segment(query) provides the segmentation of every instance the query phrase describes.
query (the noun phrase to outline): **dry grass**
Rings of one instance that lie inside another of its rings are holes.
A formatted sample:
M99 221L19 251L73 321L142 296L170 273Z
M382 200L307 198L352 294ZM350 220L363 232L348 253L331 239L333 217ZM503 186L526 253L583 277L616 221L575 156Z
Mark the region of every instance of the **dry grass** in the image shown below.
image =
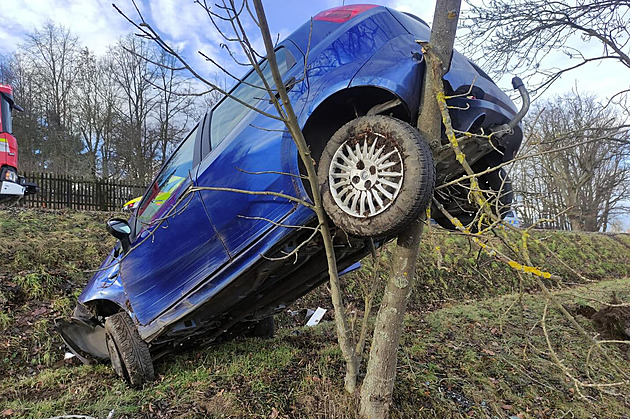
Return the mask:
M330 321L311 329L297 328L288 314L278 320L284 327L277 338L268 341L244 339L170 356L157 364L158 382L141 390L129 390L107 366L65 366L59 340L52 331L52 319L69 313L79 290L89 274L81 270L95 268L109 249L102 223L108 214L70 212L0 211L1 231L0 248L9 249L0 266L0 413L11 413L8 417L47 417L64 414L86 414L104 417L114 408L116 417L297 417L355 417L356 400L343 392L343 362ZM624 417L629 408L627 387L612 389L620 395L607 394L597 389L582 389L586 399L578 397L574 384L551 359L540 325L545 298L535 292L524 297L522 308L514 292L519 282L513 272L481 254L466 239L437 230L424 241L416 286L400 352L393 417L506 417L514 414L524 418L555 417ZM628 236L540 232L536 235L579 271L582 278L553 262L539 249L531 249L540 262L552 267L567 280L551 284L558 296L590 334L600 333L589 317L614 291L622 301L629 301L630 279L619 279L630 275ZM590 347L556 311L549 310L547 322L554 349L572 373L588 382L611 382L619 379L614 369L595 356L588 366L584 359ZM343 280L351 305L360 311L361 280L372 277L369 261L362 271ZM296 303L294 308L331 305L322 288ZM627 371L628 359L627 345L607 347L615 362ZM382 264L386 270L388 254Z

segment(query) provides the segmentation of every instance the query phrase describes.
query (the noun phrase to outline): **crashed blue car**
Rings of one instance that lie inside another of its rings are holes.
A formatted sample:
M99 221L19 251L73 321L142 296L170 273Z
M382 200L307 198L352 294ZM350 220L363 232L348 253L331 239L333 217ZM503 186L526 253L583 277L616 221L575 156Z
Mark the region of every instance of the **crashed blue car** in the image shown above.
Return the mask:
M182 347L207 344L239 334L267 335L273 333L273 316L329 278L321 237L312 231L317 219L310 208L278 195L245 194L234 191L270 191L312 201L295 144L281 123L241 105L247 103L273 115L274 109L257 73L251 72L195 126L155 177L130 220L110 219L106 228L120 240L81 294L72 317L58 321L57 327L69 348L84 362L110 361L118 374L135 387L154 378L153 361ZM415 128L425 64L418 40L429 40L430 27L416 16L375 5L346 5L321 12L306 23L278 44L276 52L280 70L317 169L325 207L335 234L336 257L340 271L349 271L373 248L393 238L431 204L434 186L459 177L464 172L444 139L432 149ZM475 170L481 171L512 159L521 142L520 114L511 101L479 67L455 51L445 83L455 129L486 134L501 127L504 133L491 139L470 137L460 144ZM467 201L465 186L442 189L435 197L451 212L465 222L474 218L474 210ZM485 175L480 183L508 210L512 201L511 186L505 172L498 170ZM451 224L434 210L434 220L448 229ZM261 64L266 80L272 80L264 59Z

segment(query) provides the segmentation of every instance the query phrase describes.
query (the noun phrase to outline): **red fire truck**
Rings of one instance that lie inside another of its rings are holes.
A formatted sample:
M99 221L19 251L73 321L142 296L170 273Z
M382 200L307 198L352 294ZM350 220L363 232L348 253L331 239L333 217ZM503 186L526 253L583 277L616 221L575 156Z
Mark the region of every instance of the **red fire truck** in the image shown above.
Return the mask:
M37 185L27 182L24 177L18 175L17 169L18 155L17 141L13 134L12 121L12 110L23 111L21 107L14 103L11 86L0 84L0 203L10 203L17 200L25 194L37 193Z

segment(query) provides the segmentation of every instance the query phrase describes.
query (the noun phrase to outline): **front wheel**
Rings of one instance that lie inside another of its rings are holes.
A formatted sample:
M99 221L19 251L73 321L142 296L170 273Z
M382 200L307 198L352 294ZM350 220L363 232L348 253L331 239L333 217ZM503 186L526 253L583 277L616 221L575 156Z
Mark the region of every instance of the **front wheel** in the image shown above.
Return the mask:
M128 314L124 312L121 312L106 318L105 324L106 342L112 366L116 373L133 387L140 387L146 382L154 380L154 370L148 346L141 338L136 327Z
M435 169L430 148L417 130L403 121L388 116L374 115L360 117L347 123L334 134L325 147L318 168L318 178L322 194L324 208L334 224L350 234L362 237L386 237L394 235L420 216L430 203L435 185Z

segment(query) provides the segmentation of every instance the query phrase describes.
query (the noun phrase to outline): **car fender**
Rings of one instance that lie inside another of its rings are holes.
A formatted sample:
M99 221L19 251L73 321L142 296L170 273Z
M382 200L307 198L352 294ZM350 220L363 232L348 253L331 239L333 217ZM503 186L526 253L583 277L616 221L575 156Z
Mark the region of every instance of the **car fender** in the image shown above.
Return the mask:
M104 300L109 301L123 308L127 305L127 296L123 288L120 276L119 263L120 256L114 258L115 248L103 263L98 270L90 280L78 298L78 302L84 304L99 300Z
M303 129L307 120L320 105L327 99L337 93L349 87L349 82L361 67L364 63L354 62L333 69L326 77L317 78L313 83L309 83L307 106L299 117L299 124Z
M369 86L378 87L388 90L402 100L414 116L418 107L425 65L420 47L411 35L401 35L384 44L359 70L351 80L349 87Z

